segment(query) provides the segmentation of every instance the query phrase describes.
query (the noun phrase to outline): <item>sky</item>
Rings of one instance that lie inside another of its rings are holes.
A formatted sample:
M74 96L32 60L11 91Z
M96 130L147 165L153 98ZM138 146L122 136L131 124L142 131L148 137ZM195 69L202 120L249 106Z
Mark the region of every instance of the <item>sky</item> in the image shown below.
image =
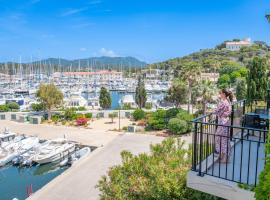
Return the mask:
M51 57L71 59L83 58L95 56L133 56L141 60L151 63L185 55L206 48L211 48L225 40L237 38L244 38L249 37L253 40L260 40L270 43L270 25L265 18L265 14L270 12L270 0L141 0L0 0L0 61L23 61L27 61Z

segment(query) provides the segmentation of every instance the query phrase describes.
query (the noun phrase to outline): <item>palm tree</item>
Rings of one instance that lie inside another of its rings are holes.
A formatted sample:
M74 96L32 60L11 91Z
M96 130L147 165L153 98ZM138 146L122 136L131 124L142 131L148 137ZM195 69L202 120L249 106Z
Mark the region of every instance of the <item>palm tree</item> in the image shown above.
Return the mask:
M187 82L189 90L188 91L188 111L190 114L191 109L192 91L193 88L196 87L200 78L201 72L201 66L196 62L186 62L188 63L184 63L181 67L180 72L181 79L182 78Z
M205 116L207 109L207 103L212 102L214 100L213 98L216 93L216 87L211 81L207 80L202 80L198 86L198 94L200 97L200 99L202 107L202 111Z

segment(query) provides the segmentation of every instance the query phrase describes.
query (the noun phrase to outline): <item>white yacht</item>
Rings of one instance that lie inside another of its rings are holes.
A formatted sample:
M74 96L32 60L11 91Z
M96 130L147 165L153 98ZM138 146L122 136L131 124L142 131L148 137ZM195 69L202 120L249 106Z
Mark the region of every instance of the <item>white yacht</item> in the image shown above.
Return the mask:
M15 158L25 153L30 150L37 145L38 145L39 141L40 140L36 137L30 137L25 139L24 139L11 145L9 145L1 152L0 159L0 166L3 166L10 162Z
M46 147L42 149L40 153L34 157L33 161L37 163L42 164L54 162L58 161L69 155L71 155L75 150L75 144L66 142L65 140L63 141L62 141L55 140L51 142L51 144Z

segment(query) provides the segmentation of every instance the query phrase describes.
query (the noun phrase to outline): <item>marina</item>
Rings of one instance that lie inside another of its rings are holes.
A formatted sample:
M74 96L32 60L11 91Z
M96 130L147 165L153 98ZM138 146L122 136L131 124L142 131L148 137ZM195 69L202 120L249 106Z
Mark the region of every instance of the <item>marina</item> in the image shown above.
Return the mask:
M0 173L0 192L1 194L0 199L24 199L31 195L34 192L38 190L47 183L70 167L89 155L95 148L94 147L82 146L76 142L71 142L64 138L60 138L49 140L41 140L35 136L20 135L10 131L6 128L0 135L1 146L0 149L0 166L1 164Z

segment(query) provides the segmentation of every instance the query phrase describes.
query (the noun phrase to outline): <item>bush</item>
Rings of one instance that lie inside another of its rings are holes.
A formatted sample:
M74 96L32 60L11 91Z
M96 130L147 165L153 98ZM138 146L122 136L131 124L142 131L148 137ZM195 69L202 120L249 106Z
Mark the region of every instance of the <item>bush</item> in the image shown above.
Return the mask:
M151 154L145 154L133 155L129 152L125 151L121 152L122 164L111 168L110 169L107 176L102 177L97 186L101 192L101 200L124 199L132 200L145 199L152 200L150 199L160 200L179 199L188 200L186 199L198 200L205 199L212 200L216 198L207 194L202 193L191 189L186 186L186 179L187 173L190 168L190 151L183 148L184 143L179 140L175 140L171 138L163 141L161 144L151 145Z
M175 118L176 116L180 111L180 109L176 108L171 108L172 109L168 109L166 112L166 117L168 121L172 118Z
M81 106L76 109L79 111L86 111L86 108L82 106Z
M91 119L92 119L92 115L93 117L92 113L86 113L85 116L86 118Z
M19 110L20 107L18 103L14 102L9 102L7 105L7 107L11 110Z
M31 108L32 110L37 112L45 110L44 109L44 105L41 103L33 103L32 105L31 103Z
M168 125L168 129L169 129L171 133L176 134L183 134L187 132L188 130L188 123L185 121L178 118L172 118L171 120L170 118Z
M80 113L77 113L76 115L76 119L83 118L85 118L85 115Z
M164 110L157 110L157 111L152 113L147 120L147 126L146 130L161 130L165 129L167 124L166 123L166 111Z
M83 126L87 124L88 120L89 119L83 118L78 118L76 121L77 126Z
M264 169L259 176L259 182L256 188L255 189L255 194L256 200L263 200L270 199L270 147L269 142L266 146L265 151L267 156L266 161L266 163ZM268 137L269 139L270 133L270 132L269 132Z
M187 125L187 132L190 132L192 129L192 122L191 122L194 117L194 116L190 114L186 111L183 110L179 112L176 117L182 120L186 121Z
M76 113L74 108L68 108L64 110L64 118L67 120L72 120L76 119Z
M9 110L9 108L5 105L0 105L0 112L8 112Z
M60 117L61 119L60 115L56 114L52 115L51 119L53 122L57 122L60 121Z
M131 114L133 115L133 119L136 121L140 120L144 118L145 118L145 112L141 109L137 109Z

